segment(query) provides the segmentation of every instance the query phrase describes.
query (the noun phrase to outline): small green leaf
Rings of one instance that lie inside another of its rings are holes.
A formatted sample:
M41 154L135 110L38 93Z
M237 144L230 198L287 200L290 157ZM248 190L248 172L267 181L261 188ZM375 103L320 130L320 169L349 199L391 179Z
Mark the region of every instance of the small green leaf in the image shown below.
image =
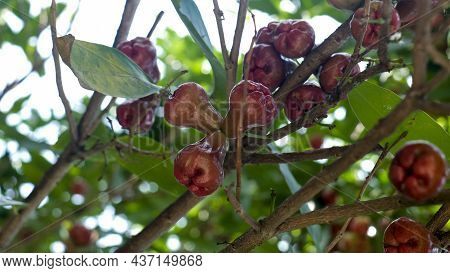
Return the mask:
M126 169L145 180L157 183L160 188L161 189L171 194L177 195L186 191L186 188L179 183L175 178L173 174L173 161L168 155L166 159L159 158L134 152L130 153L123 149L122 154L117 151L114 153L119 164ZM159 143L151 138L139 137L135 136L133 140L134 146L142 150L156 153L167 154L169 155L169 150ZM128 137L125 137L120 140L125 143L128 143Z
M215 91L225 93L226 79L226 75L224 67L214 54L214 50L212 46L209 38L208 33L197 6L193 0L171 0L179 16L184 23L188 30L191 36L202 50L206 57L210 63L214 73L215 87Z
M349 101L352 109L362 124L368 129L374 127L378 121L386 116L394 109L397 104L401 102L401 98L391 91L383 88L371 82L366 82L354 89L349 96ZM390 136L382 141L384 145L387 142L391 143L397 139L405 130L409 134L391 151L394 153L399 150L406 141L419 140L425 140L430 142L439 147L446 155L450 162L450 135L432 118L427 114L422 111L416 111L409 116L404 122L398 125L396 131Z
M76 40L71 34L58 38L57 42L59 52L63 60L72 70L77 77L82 87L99 92L106 95L133 99L143 97L159 91L160 87L151 83L148 77L142 69L129 58L117 49L97 44Z

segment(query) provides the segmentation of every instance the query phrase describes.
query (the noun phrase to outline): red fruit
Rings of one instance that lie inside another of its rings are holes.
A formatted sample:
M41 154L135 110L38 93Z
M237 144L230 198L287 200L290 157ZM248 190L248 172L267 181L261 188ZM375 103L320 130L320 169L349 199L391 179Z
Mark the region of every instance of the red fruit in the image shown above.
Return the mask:
M69 231L69 235L73 243L78 246L87 246L92 243L92 242L94 238L94 233L90 230L83 226L79 224L75 224Z
M242 124L244 131L249 128L253 127L266 125L272 122L278 113L277 107L273 98L268 88L262 84L250 81L242 81L235 86L231 91L229 101L229 109L226 117L222 125L222 131L226 133L228 137L233 138L237 137L237 126L238 128L240 114L242 114Z
M275 34L273 42L276 50L281 54L286 57L291 58L298 58L306 56L310 52L314 45L315 41L315 34L314 30L306 21L296 20L289 20L278 23L279 24L275 30Z
M148 38L138 37L129 41L125 41L119 44L117 48L121 51L131 59L149 76L150 80L154 83L158 82L160 78L160 72L157 65L156 49L152 43Z
M354 10L362 5L364 1L362 0L328 0L329 3L335 7L339 9L352 10Z
M432 236L428 230L424 227L418 223L412 220L405 217L401 217L390 224L386 229L384 235L384 253L428 253L432 252L433 248Z
M312 108L316 105L320 103L325 101L325 94L323 90L315 85L310 84L306 84L300 86L289 93L285 101L285 113L289 120L293 122L297 120L303 116ZM303 126L305 127L309 127L313 125L313 123L308 123Z
M348 231L349 231L362 235L366 235L371 223L371 219L369 217L365 216L358 216L360 217L356 217L351 220L348 227Z
M325 206L330 206L335 205L337 200L338 196L337 192L334 189L330 188L326 188L321 192L320 196L320 200L321 199Z
M85 195L88 191L89 186L88 185L85 181L85 180L79 178L75 180L74 180L70 187L70 191L72 194L76 194Z
M313 149L320 149L322 147L324 140L322 136L320 135L315 135L310 138L310 144Z
M380 38L381 28L382 30L382 24L378 22L383 19L382 11L383 9L383 2L379 1L372 1L370 5L370 21L365 32L364 31L365 21L366 23L364 8L360 8L355 12L351 21L351 31L353 36L357 41L363 34L363 41L362 43L364 47L368 47L378 42ZM393 33L397 31L400 27L400 20L398 12L394 8L392 12L390 24L390 32Z
M197 142L186 147L179 152L174 162L174 175L179 182L187 187L189 191L190 191L197 196L204 196L212 194L219 187L222 182L224 177L223 162L225 155L225 136L220 132L216 132L211 135Z
M280 54L276 51L272 45L264 44L260 44L253 47L252 55L250 61L250 65L248 79L255 82L260 83L267 87L271 91L273 91L280 86L284 79L286 75L286 64L281 58ZM245 72L245 66L244 69Z
M154 122L155 110L159 102L159 97L155 95L151 95L146 97L136 100L123 103L116 108L116 113L117 119L122 128L127 129L133 132L142 133L148 132L151 128Z
M213 132L219 129L219 124L222 119L220 115L211 104L206 91L198 84L191 82L180 85L166 102L164 108L165 119L172 125L194 128L206 133Z
M414 20L416 20L420 13L419 8L419 0L399 0L395 8L397 11L399 15L401 22L402 25L412 25ZM431 2L431 6L434 7L438 4L439 0L429 0L427 1Z
M332 56L322 67L320 73L320 83L322 90L328 93L333 92L336 88L339 82L344 76L346 68L350 64L351 60L351 55L344 53L337 53ZM357 74L360 73L360 69L357 64L352 70L350 74L351 78Z
M390 166L389 175L391 181L399 192L415 200L420 201L428 199L436 195L442 188L445 182L447 168L445 158L441 151L432 144L425 142L411 142L403 147L395 156Z
M257 37L256 44L272 44L273 42L275 31L279 24L278 22L270 22L267 27L264 27L259 30L257 34Z
M338 251L348 253L367 253L371 252L371 246L369 238L353 232L345 232L342 238L337 245L336 248Z

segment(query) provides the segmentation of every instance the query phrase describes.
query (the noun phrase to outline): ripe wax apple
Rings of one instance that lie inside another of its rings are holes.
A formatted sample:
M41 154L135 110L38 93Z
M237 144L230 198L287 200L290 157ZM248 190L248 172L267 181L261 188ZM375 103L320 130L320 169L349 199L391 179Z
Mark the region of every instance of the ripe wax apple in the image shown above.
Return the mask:
M207 133L213 132L219 129L219 125L222 119L221 115L217 112L211 104L208 96L205 90L199 85L192 82L182 84L178 87L170 98L166 102L164 106L164 112L165 118L171 125L194 128L201 131Z
M305 57L311 50L315 44L315 34L314 30L306 21L298 20L289 20L280 22L275 30L273 41L274 46L277 51L282 55L288 58L296 58Z
M94 238L94 234L93 232L82 225L78 224L75 224L69 231L69 235L73 243L77 246L87 246L91 244L93 242Z
M307 114L308 111L316 105L325 101L326 95L324 91L319 87L313 84L304 84L291 91L286 98L284 107L286 115L291 122L297 121L300 118ZM308 122L303 125L307 128L313 125L313 122Z
M401 217L390 224L386 229L384 235L384 251L387 253L428 253L432 252L433 248L432 236L428 230L424 227L418 223L412 220L405 217Z
M274 119L278 112L276 104L268 88L261 84L249 80L247 81L244 80L237 84L231 91L229 99L229 107L227 115L224 120L221 130L226 133L227 137L234 138L237 136L238 129L238 125L240 121L240 115L242 115L242 121L243 131L249 128L270 124Z
M430 143L421 141L422 142L411 142L406 144L395 156L390 166L389 175L390 180L399 192L414 200L421 201L428 199L434 196L443 188L446 178L447 170L447 166L445 158L441 151L437 147Z
M226 137L220 132L218 131L214 133L196 143L189 145L181 150L178 154L174 162L174 175L179 182L185 186L194 194L199 197L209 195L216 191L223 181L224 176L223 163L226 151Z
M149 131L153 125L154 121L156 107L159 105L159 97L155 94L139 99L131 101L126 102L116 107L116 113L117 119L122 128L127 129L130 131L140 133L145 133Z
M341 79L343 78L348 65L351 63L351 55L344 53L337 53L332 56L322 67L320 71L320 75L319 77L322 90L328 93L333 92L336 88ZM360 73L360 69L357 64L352 70L349 76L352 77Z
M287 65L278 52L274 48L272 45L264 44L258 44L253 48L252 55L250 60L248 80L263 84L265 86L271 91L273 91L281 85L286 76L287 70L286 72ZM246 71L246 67L244 67L244 72Z
M156 49L152 42L148 38L142 37L138 37L134 39L129 41L125 41L119 44L117 48L131 59L149 76L150 80L154 83L158 82L160 78L160 73L159 69L157 65Z
M382 24L378 22L380 22L383 18L382 12L383 8L383 2L379 1L372 1L370 4L370 21L367 25L366 31L364 33L366 23L365 14L364 8L360 8L356 10L350 23L352 35L357 41L362 35L363 37L362 44L365 48L373 45L379 41L382 28ZM390 24L390 32L393 33L397 31L400 27L400 18L398 12L394 9L392 9Z

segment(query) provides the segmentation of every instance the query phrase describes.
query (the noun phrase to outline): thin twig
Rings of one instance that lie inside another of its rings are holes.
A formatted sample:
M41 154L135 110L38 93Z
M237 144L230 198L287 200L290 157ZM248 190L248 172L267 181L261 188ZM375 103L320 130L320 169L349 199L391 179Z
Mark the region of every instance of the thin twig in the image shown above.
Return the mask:
M160 11L156 18L154 23L151 28L148 34L147 33L147 38L150 39L154 31L162 18L164 14L164 11Z
M426 49L428 53L433 61L434 62L439 65L450 73L450 62L447 57L442 54L435 48L433 44L428 44Z
M236 26L235 32L233 40L233 44L231 49L230 56L231 69L229 70L228 81L232 82L234 83L230 85L234 85L237 76L237 72L239 53L245 22L248 6L248 0L241 0L239 3L239 8Z
M44 58L46 59L38 59L40 60L32 65L32 69L24 76L23 77L12 82L6 85L0 94L0 101L2 100L4 96L12 90L23 82L32 74L43 67L44 64L48 58Z
M350 63L346 66L343 77L339 80L339 82L337 86L337 93L339 98L340 88L343 84L348 78L356 65L360 62L362 57L363 57L360 53L362 46L364 38L364 34L366 33L369 23L370 15L370 8L371 8L370 4L371 0L365 0L364 7L364 22L363 31L361 35L357 38L356 42L351 59Z
M78 134L75 120L73 116L70 104L65 94L63 86L62 79L60 63L59 55L57 45L57 40L56 17L56 4L55 0L52 0L50 16L50 22L53 45L52 53L54 61L55 66L56 80L59 96L63 104L69 127L72 139L76 142L78 137Z
M214 12L218 29L221 47L222 54L224 62L225 68L227 70L231 69L231 62L226 43L225 38L222 22L224 20L224 16L222 11L220 8L217 0L213 0L214 8ZM228 90L231 90L232 86L228 86Z
M227 195L228 199L230 203L233 207L237 215L242 219L250 226L255 230L259 230L260 228L259 224L249 215L246 212L244 208L243 209L240 203L233 194L231 190L232 186L231 184L229 188L224 188L225 191Z
M387 144L380 155L374 167L365 180L362 185L355 202L356 203L360 202L370 182L377 171L381 165L381 164L391 149L408 134L404 132L396 139L392 145ZM342 238L350 223L354 219L350 216L345 222L335 237L330 243L326 249L327 253L331 252L334 248L339 242Z

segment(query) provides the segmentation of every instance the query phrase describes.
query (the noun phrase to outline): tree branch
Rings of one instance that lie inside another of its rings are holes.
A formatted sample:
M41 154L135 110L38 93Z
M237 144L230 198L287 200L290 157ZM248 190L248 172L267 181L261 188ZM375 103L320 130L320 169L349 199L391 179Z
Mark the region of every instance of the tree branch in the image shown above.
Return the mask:
M439 65L450 73L450 62L446 56L442 54L435 48L433 44L428 44L426 49L428 53L434 62Z
M133 253L142 252L150 246L152 242L158 238L163 233L171 227L192 208L200 202L202 198L197 197L188 191L182 195L173 203L168 207L151 222L139 233L127 241L123 246L116 250L117 253L127 253L131 252Z
M350 146L335 147L313 150L301 152L285 153L275 154L277 153L265 154L260 154L256 153L247 155L244 159L244 164L272 164L287 163L303 161L307 161L325 159L333 157L339 157L353 145L348 145Z
M450 200L450 190L444 190L437 196L423 203L417 203L405 198L400 195L396 195L391 197L387 197L374 200L361 202L353 204L341 206L334 206L325 208L301 215L297 215L292 217L287 220L277 229L276 234L297 229L301 229L314 224L327 224L343 218L347 218L361 216L383 211L397 210L414 206L424 206L437 204L441 204Z
M380 120L376 126L368 132L366 136L355 144L352 148L345 152L343 156L324 168L317 175L313 177L298 191L285 200L272 214L265 219L261 221L261 231L257 232L253 230L248 231L242 235L224 249L223 252L247 252L273 236L276 229L279 225L296 212L299 207L311 199L355 162L376 147L377 144L390 134L395 131L397 125L410 115L409 114L415 110L415 100L420 96L426 93L429 89L422 89L418 90L412 89L401 103L386 117Z
M393 8L391 0L383 0L383 6L382 10L383 24L381 28L380 37L389 37L390 35L390 27L392 12ZM388 49L388 45L389 39L383 39L379 42L378 49L378 56L381 64L389 65Z
M343 45L350 36L350 28L349 24L353 16L350 16L343 24L320 45L309 53L299 67L286 79L281 87L274 94L274 98L279 102L283 101L286 95L293 89L307 80L317 69L324 62Z
M79 150L73 148L84 141L84 138L79 138L77 143L72 142L67 146L59 157L55 164L50 167L44 174L41 180L29 196L25 199L26 205L16 214L11 216L3 226L0 232L0 251L5 251L10 243L20 230L27 219L32 214L42 201L52 190L64 176L70 168L75 160L82 159L83 153L79 153ZM127 23L122 23L117 33L115 41L115 45L125 39L140 0L128 0L125 8L122 21ZM91 110L88 108L78 126L79 135L83 135L83 130L87 125L86 121L92 121L93 115L97 112L104 97L99 93L95 92L91 99L90 104ZM83 119L85 123L83 124Z
M233 39L233 43L230 54L230 58L231 68L228 72L227 78L229 82L233 81L233 86L237 76L237 72L239 53L245 21L247 13L248 5L248 0L239 0L239 8L236 25L235 34Z
M57 46L57 39L56 16L56 4L55 0L52 0L51 6L50 17L50 22L51 34L53 45L52 53L54 61L56 77L56 82L58 90L59 96L63 104L68 123L69 129L72 138L76 143L78 136L78 134L75 120L72 114L70 103L67 98L64 91L62 80L61 70L60 63L59 54Z
M365 192L370 182L377 171L381 165L381 164L392 148L402 139L408 134L405 132L397 138L392 145L386 144L385 148L382 151L374 167L365 180L362 185L358 195L356 198L355 203L359 203ZM353 218L348 218L338 233L329 245L326 250L327 253L331 252L337 244L342 238L349 225Z
M450 218L450 202L447 203L442 205L442 206L429 222L428 221L427 228L433 233L435 233L439 231L445 227Z
M259 225L251 216L247 214L245 210L240 203L236 196L232 193L231 189L233 185L230 185L230 187L224 189L226 193L228 199L230 203L239 217L251 227L255 230L259 230Z
M228 54L228 51L226 43L225 38L222 22L224 20L223 13L219 6L218 1L219 0L213 0L214 8L214 13L216 18L217 26L219 34L220 41L222 54L225 66L225 68L227 71L232 68L230 58ZM227 90L227 91L231 90L232 86L231 89L228 85Z
M79 138L81 141L86 139L95 129L91 124L94 124L96 119L99 119L98 113L101 105L105 97L106 96L98 92L94 92L90 100L86 110L84 114L79 123L78 128L80 136ZM127 0L125 6L123 14L113 45L113 47L117 47L119 43L127 39L135 14L141 0Z
M445 116L450 116L450 104L446 103L437 102L433 101L419 100L417 103L417 107L424 111L428 113Z

